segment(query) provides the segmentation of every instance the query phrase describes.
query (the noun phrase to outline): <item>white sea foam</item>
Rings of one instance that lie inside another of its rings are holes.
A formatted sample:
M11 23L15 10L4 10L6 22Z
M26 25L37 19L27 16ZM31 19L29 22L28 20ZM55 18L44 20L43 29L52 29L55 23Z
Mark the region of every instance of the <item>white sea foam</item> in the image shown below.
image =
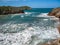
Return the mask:
M16 31L18 31L18 33L2 33L4 32L0 33L0 45L37 45L35 44L40 43L45 41L47 41L43 39L56 39L59 35L59 34L56 28L49 27L47 30L43 27L36 26L38 27L34 26L28 27L29 24L27 23L18 24L14 24L8 23L9 24L5 24L1 26L0 25L1 28L0 29L2 29L2 30L10 32L11 30L11 32ZM23 29L23 30L22 31L22 29ZM19 32L19 30L20 30L20 31Z
M48 16L48 13L42 13L36 17L43 17L50 18L50 20L59 20L57 17L53 16Z
M37 16L38 17L48 17L48 14L47 16L48 13L42 13Z
M46 21L49 19L42 19Z
M32 14L34 12L25 12L25 14Z
M11 14L11 18L12 18L16 16L20 15L20 16L24 14L22 13L18 14Z

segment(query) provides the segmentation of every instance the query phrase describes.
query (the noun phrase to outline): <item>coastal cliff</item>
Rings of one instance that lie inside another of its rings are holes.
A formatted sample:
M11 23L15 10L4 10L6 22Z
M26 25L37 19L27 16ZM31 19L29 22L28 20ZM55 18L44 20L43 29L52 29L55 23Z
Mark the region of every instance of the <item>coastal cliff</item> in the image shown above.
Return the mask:
M24 10L30 10L31 8L32 7L24 6L19 7L7 6L0 6L0 15L2 15L13 14L20 13L24 13Z

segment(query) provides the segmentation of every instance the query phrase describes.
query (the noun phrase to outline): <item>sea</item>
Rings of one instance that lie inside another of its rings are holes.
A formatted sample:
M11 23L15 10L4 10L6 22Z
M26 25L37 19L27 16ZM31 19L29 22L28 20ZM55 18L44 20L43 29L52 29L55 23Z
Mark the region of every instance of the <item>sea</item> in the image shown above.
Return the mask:
M53 8L33 8L30 10L24 10L24 14L20 13L21 14L14 14L4 15L0 15L0 45L41 45L50 41L52 41L58 38L59 36L59 32L57 30L56 26L57 20L53 20L52 16L48 16L48 13L52 11Z

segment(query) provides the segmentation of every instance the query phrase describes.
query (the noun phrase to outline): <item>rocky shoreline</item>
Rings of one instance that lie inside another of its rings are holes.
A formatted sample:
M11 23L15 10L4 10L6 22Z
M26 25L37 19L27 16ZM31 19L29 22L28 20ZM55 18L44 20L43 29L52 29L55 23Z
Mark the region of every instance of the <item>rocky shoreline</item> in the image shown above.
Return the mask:
M24 10L31 10L31 7L25 6L18 7L6 6L0 6L0 15L5 15L12 14L23 13L24 13Z

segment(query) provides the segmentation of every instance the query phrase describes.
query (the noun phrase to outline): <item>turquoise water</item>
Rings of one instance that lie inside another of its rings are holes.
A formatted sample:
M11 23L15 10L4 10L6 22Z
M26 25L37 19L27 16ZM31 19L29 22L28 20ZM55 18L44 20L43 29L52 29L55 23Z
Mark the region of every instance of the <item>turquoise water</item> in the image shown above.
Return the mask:
M38 8L40 9L34 8L36 9L29 10L25 10L25 13L23 14L15 14L5 15L1 18L0 19L0 45L36 45L40 43L40 44L44 43L48 41L50 41L57 38L58 37L58 33L56 28L55 27L56 20L52 20L50 19L51 17L46 16L48 13L49 12L53 9L51 8L43 8L45 9L41 8L42 9Z

